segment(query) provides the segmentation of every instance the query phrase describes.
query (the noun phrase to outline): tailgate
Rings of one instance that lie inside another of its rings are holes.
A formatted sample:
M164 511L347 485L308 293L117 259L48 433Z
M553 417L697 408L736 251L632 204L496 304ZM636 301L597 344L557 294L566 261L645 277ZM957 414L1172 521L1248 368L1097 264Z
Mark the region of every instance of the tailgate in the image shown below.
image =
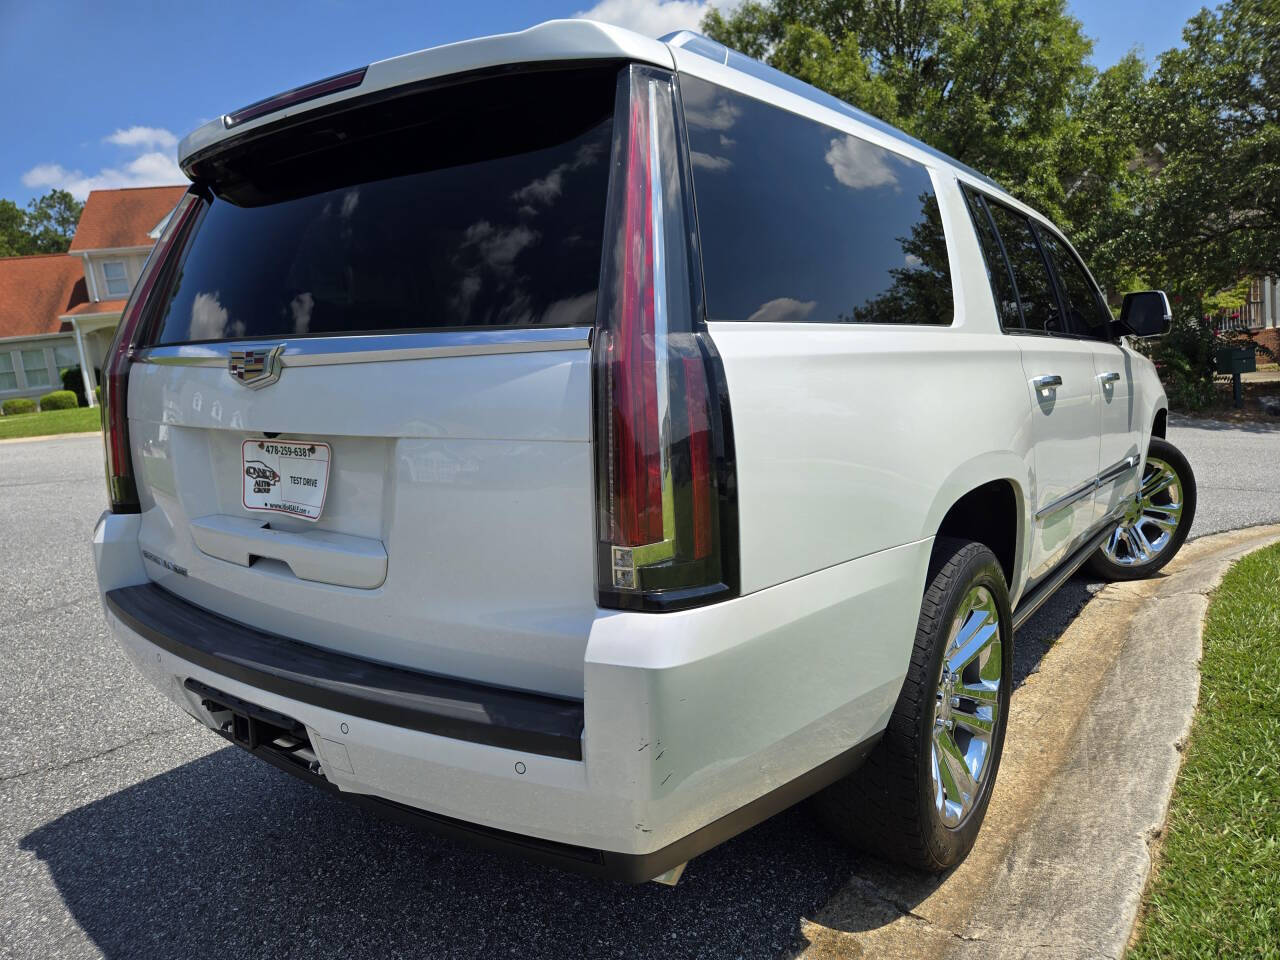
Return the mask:
M251 627L359 656L476 681L573 697L582 696L583 654L596 607L590 344L600 273L617 67L594 67L494 77L413 93L301 122L217 155L202 166L199 217L157 292L147 345L137 352L128 385L129 434L142 514L141 545L150 575L182 598Z

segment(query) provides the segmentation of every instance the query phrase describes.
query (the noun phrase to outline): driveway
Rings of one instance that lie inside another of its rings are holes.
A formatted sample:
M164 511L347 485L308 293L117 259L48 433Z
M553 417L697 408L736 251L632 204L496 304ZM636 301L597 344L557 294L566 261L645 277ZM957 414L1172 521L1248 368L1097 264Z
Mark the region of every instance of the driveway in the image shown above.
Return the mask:
M143 682L105 634L88 555L88 534L104 503L100 439L90 436L0 445L0 860L0 957L157 957L568 956L778 956L802 944L799 925L858 875L883 874L885 867L838 848L801 811L789 811L692 862L677 888L606 884L508 860L383 822L245 755L199 727ZM1175 421L1169 437L1185 451L1200 477L1200 504L1193 535L1280 519L1280 429ZM1017 681L1035 671L1046 649L1098 586L1078 577L1018 633Z

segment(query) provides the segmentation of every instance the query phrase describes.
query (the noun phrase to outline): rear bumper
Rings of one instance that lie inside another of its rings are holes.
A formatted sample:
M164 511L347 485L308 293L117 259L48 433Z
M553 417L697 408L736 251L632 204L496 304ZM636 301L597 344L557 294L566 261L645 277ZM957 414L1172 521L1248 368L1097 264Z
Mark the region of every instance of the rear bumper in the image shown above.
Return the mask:
M301 723L324 774L319 777L260 748L253 751L272 763L396 819L582 872L630 881L648 880L772 815L855 768L883 730L905 673L929 543L898 548L741 598L700 609L667 614L600 612L587 643L584 701L578 702L406 671L256 631L180 600L148 581L137 554L136 517L106 515L95 531L95 556L109 627L141 672L185 711L216 731L218 727L193 689L211 688Z

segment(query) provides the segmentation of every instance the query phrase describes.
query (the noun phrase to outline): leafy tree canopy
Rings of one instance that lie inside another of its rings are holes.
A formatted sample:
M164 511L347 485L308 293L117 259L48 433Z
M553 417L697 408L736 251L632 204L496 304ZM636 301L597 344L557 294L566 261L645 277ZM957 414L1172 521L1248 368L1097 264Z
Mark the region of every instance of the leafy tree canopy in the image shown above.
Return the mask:
M0 198L0 256L13 256L65 252L68 248L84 206L66 191L54 189L43 196L30 201L25 211L9 200Z

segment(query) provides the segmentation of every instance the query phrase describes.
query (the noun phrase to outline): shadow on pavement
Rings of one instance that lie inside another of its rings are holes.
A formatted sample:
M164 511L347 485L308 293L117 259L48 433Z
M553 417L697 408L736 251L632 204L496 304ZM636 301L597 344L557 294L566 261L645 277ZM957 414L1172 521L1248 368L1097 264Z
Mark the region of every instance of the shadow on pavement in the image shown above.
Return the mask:
M596 881L501 857L380 820L229 747L69 812L26 836L21 845L43 860L71 914L107 958L283 956L329 957L394 956L773 956L801 945L800 919L812 915L855 875L895 889L898 909L909 909L934 889L940 878L918 876L846 851L822 832L804 808L790 810L691 862L678 887L630 886ZM1076 578L1018 634L1015 683L1020 684L1093 592L1090 583Z

